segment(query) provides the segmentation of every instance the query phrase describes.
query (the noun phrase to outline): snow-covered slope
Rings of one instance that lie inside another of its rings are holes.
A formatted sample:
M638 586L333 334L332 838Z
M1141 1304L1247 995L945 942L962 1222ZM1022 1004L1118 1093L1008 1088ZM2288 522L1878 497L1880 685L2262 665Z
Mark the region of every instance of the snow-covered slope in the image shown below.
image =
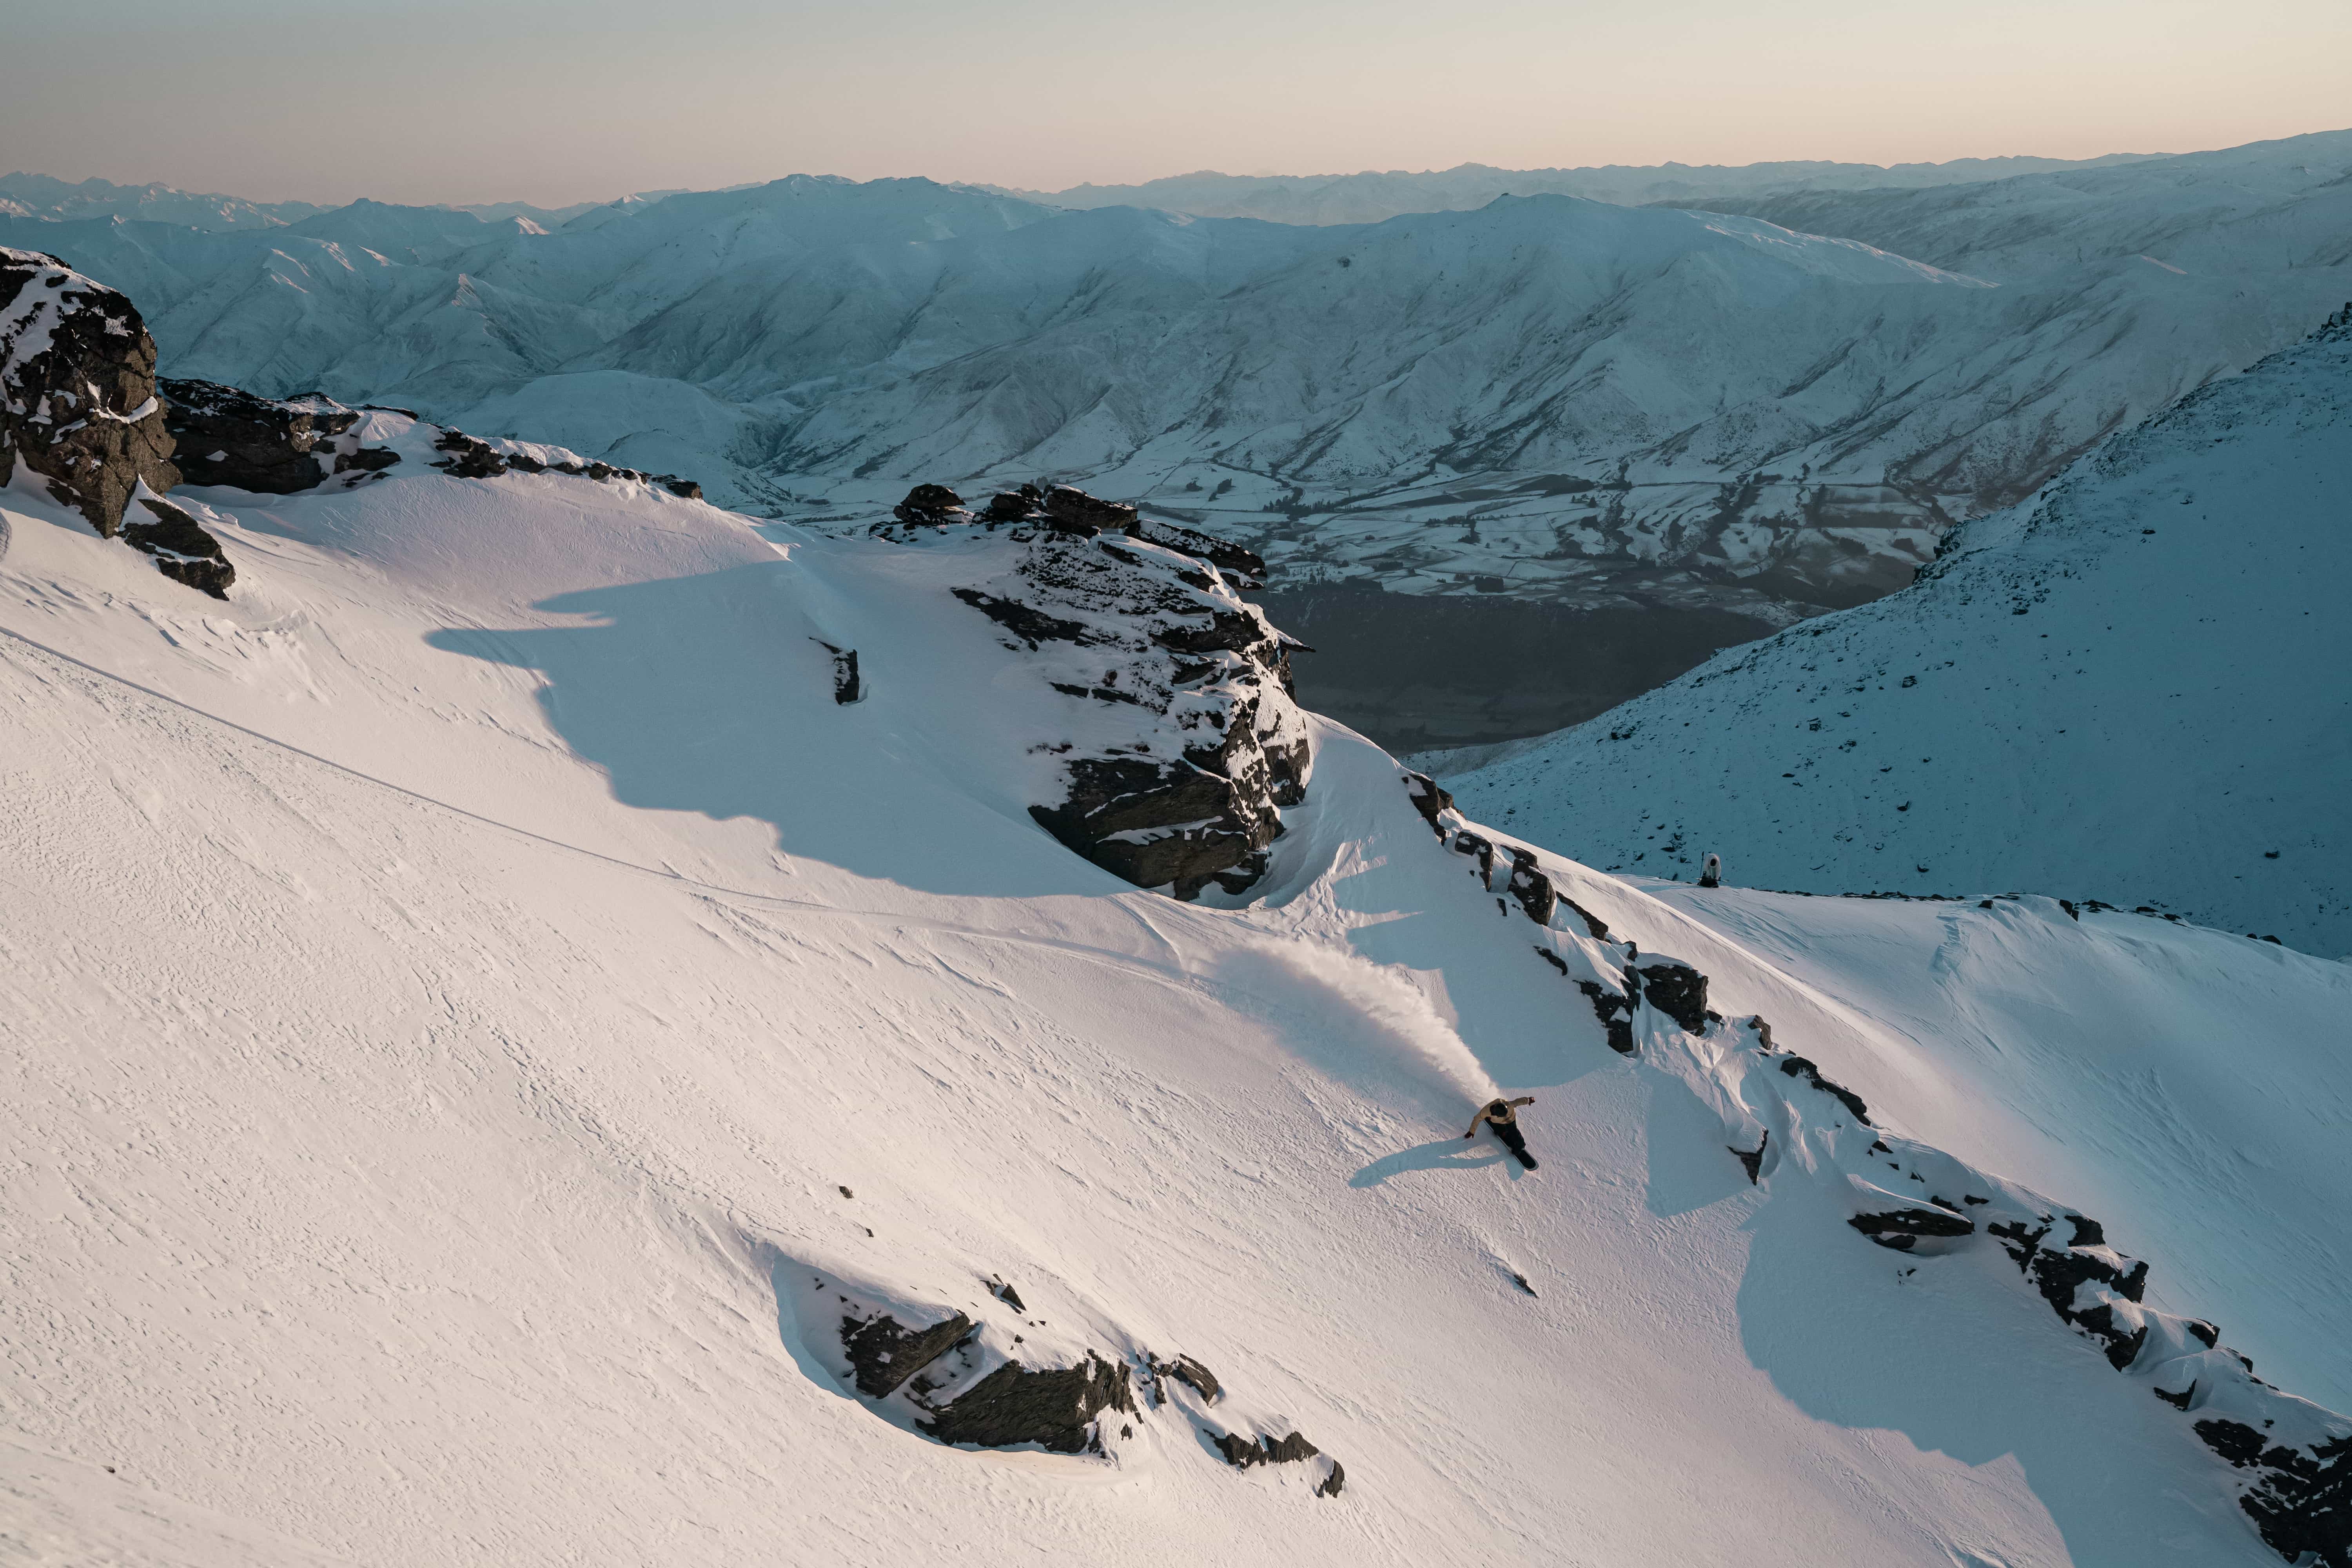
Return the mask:
M2016 275L1917 266L1899 246L1872 248L1742 219L1539 194L1370 225L1298 226L1111 207L1076 212L965 186L810 178L597 208L561 227L365 202L262 233L205 233L144 223L0 221L0 239L54 251L141 302L174 371L279 395L311 389L567 446L621 465L694 475L726 502L803 521L866 516L919 479L1001 482L1051 475L1183 515L1260 549L1291 584L1341 578L1422 595L1496 594L1549 605L1736 612L1751 633L1900 586L1951 521L2017 500L2101 437L2290 342L2352 291L2342 138L2315 137L2192 161L2062 172L1926 193L1964 211L1987 190L2065 193L2036 233L2083 250ZM2263 192L2263 216L2213 226L2218 181L2231 214ZM2113 222L2101 181L2133 181L2129 223Z
M12 1561L173 1563L1415 1563L1464 1552L1515 1563L2257 1564L2341 1542L2309 1482L2352 1426L2254 1382L2195 1313L2288 1389L2329 1384L2342 1260L2273 1225L2340 1192L2341 1068L2270 1027L2249 1029L2236 1063L2309 1113L2273 1118L2268 1154L2165 1187L2163 1226L2116 1168L2103 1240L2069 1189L2119 1113L2058 1063L2032 1107L1972 1102L1982 1018L1917 991L1929 934L1890 919L1858 954L1847 905L1813 942L1799 899L1754 942L1629 885L1529 849L1481 875L1462 823L1349 731L1314 724L1312 776L1250 894L1185 903L1125 885L1060 847L1030 816L1066 746L1159 719L1046 678L1118 628L981 613L955 587L1012 581L1022 531L910 525L896 539L811 536L621 479L436 473L436 432L378 412L361 435L403 460L355 487L276 497L175 490L234 557L232 598L203 599L31 494L0 511L0 1046L1 1538ZM1973 911L1985 984L2074 1002L2116 985L2270 1020L2343 1016L2342 967L2189 928L2026 905ZM1109 1377L1127 1396L1086 1426L1100 1454L946 1447L917 1428L1013 1364ZM866 1392L880 1317L919 1329L955 1311L971 1336L898 1392ZM1532 1092L1529 1173L1460 1131L1495 1092ZM2247 1110L2168 1079L2185 1148L2228 1147ZM1066 543L1108 564L1161 547L1107 537Z
M2338 592L2352 563L2352 309L2306 341L2114 439L2031 502L1968 526L1916 587L1719 657L1677 682L1453 781L1467 808L1612 869L1683 875L1706 852L1724 855L1738 883L1803 889L1992 892L2021 888L2158 908L2336 957L2352 946L2352 633Z

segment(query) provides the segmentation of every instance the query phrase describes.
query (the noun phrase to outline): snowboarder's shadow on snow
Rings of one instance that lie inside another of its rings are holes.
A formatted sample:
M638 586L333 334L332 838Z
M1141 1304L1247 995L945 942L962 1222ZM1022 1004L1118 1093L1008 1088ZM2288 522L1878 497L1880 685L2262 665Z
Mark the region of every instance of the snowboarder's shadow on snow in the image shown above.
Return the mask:
M1516 1180L1527 1173L1499 1147L1484 1140L1472 1141L1453 1137L1400 1151L1369 1163L1350 1176L1349 1185L1357 1189L1377 1186L1393 1176L1418 1170L1482 1170L1500 1163L1507 1167L1507 1173Z

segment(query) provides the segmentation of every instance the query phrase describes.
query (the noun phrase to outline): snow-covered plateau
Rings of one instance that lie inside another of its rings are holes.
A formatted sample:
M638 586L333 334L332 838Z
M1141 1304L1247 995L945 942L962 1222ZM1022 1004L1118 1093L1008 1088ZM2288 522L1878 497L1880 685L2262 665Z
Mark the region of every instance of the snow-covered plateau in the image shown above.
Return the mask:
M0 529L0 1559L57 1564L1328 1563L2025 1568L2352 1564L2352 1421L2342 1231L2352 968L2192 924L2021 896L1959 905L1818 899L1612 878L1454 809L1434 784L1290 697L1283 640L1237 592L1254 563L1216 541L1074 492L915 493L858 531L750 518L582 454L310 399L272 420L219 395L203 408L244 433L201 460L247 463L271 430L319 480L282 493L132 479L129 447L68 464L29 400L0 424L18 449ZM192 587L88 511L79 475L177 512L232 571ZM59 300L142 346L128 303L26 261L16 297ZM1464 1129L1482 1103L1521 1095L1532 1170ZM84 413L140 395L135 354Z

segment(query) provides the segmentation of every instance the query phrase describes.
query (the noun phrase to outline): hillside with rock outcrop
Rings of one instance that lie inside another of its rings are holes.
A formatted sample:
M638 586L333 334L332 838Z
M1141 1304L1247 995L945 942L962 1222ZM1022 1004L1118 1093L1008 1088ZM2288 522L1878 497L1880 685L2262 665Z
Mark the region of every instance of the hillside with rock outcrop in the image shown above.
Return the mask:
M258 408L214 394L191 415L376 458L301 489L176 489L237 572L227 600L194 595L39 489L7 492L0 558L2 1038L20 1070L2 1098L0 1487L40 1528L29 1561L164 1563L826 1560L1416 1563L1465 1550L1506 1562L2115 1565L2347 1563L2336 1242L2305 1222L2342 1202L2344 966L2176 921L2034 899L1951 908L1748 895L1699 913L1475 814L1283 689L1284 637L1240 594L1252 561L1147 509L1045 486L972 500L937 481L830 532L729 513L656 476L382 409ZM2097 1014L2117 992L2160 1001L2133 1036L2169 1045L2075 1077L2033 1055L2054 1016ZM1464 1126L1496 1096L1521 1097L1532 1170ZM250 478L289 470L219 446Z

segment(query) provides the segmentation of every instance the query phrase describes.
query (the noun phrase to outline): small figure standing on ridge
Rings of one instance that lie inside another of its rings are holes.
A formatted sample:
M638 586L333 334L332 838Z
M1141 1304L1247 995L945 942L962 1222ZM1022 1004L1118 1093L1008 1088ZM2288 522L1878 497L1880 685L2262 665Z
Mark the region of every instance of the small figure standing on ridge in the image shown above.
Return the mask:
M1465 1140L1475 1137L1480 1122L1489 1123L1498 1140L1515 1155L1526 1169L1536 1169L1538 1163L1528 1151L1524 1138L1517 1124L1517 1108L1534 1103L1534 1096L1526 1096L1514 1100L1496 1099L1479 1110L1465 1135Z
M1708 852L1704 858L1701 875L1696 885L1702 889L1714 889L1720 886L1722 864L1719 855Z

